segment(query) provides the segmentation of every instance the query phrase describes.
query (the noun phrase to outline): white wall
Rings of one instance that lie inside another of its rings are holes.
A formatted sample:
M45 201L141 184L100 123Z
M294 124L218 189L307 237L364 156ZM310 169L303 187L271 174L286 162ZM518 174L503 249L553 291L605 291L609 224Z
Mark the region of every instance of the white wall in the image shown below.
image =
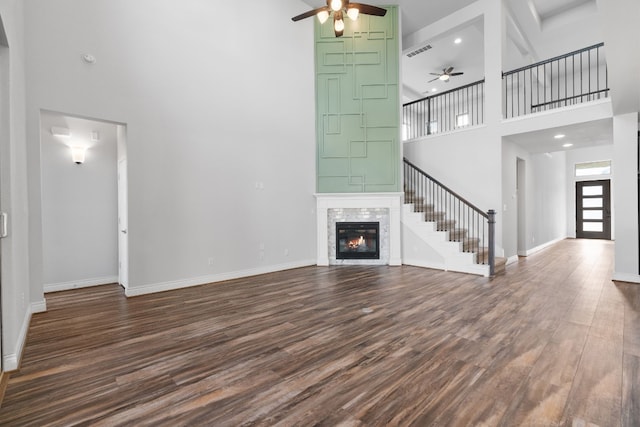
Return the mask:
M496 220L496 254L502 257L502 223L503 219L501 214L502 198L501 185L502 181L500 164L501 154L500 146L496 147L496 139L494 133L485 126L481 126L447 134L437 135L403 143L404 156L421 169L485 212L491 209L495 209L497 213Z
M527 186L527 207L529 211L527 217L528 228L527 243L527 252L531 253L531 248L535 249L550 243L566 238L567 193L566 188L566 159L564 151L550 153L532 154L529 167L532 171L533 182Z
M49 112L42 112L41 119L42 211L43 215L43 279L45 292L117 282L118 269L117 222L116 125L69 117ZM87 146L85 162L79 166L72 162L70 146ZM72 136L68 138L54 136L50 130L54 126L70 129ZM91 131L98 131L99 141L91 141Z
M27 199L27 157L25 139L25 97L24 56L23 2L16 0L0 0L0 14L7 37L9 47L0 47L0 63L2 75L0 87L1 122L0 155L0 209L9 213L9 237L1 240L2 322L2 368L7 371L17 369L19 359L26 336L31 313L44 309L44 302L41 295L30 294L29 249L28 243L29 229L29 213Z
M613 203L616 208L615 217L617 231L616 237L614 279L640 283L639 265L638 197L638 112L614 116L613 123L614 148L615 188Z
M525 161L527 175L524 180L528 183L532 182L532 178L529 153L521 147L507 140L503 140L502 159L502 182L503 204L499 208L499 212L502 218L503 238L504 255L508 258L515 257L518 253L518 209L517 176L517 159L519 158ZM520 224L526 232L529 228L525 219L524 224ZM530 206L530 203L525 203L526 206ZM529 215L525 212L525 218Z
M524 234L524 252L519 255L528 255L566 237L567 196L566 185L566 164L565 152L558 152L538 154L531 154L521 147L505 138L503 142L502 164L503 180L503 204L502 208L503 222L503 240L506 258L512 258L519 254L518 241L518 227L520 226ZM524 188L517 188L517 159L525 160L525 183ZM525 192L524 200L525 210L523 217L525 224L519 224L518 209L518 192Z
M615 165L612 163L612 171L611 175L590 176L577 178L575 176L575 164L596 161L613 160L613 145L602 145L598 146L566 151L567 213L567 236L575 239L576 233L576 198L575 190L577 181L584 181L604 179L611 179L611 200L613 202L616 189L614 177L615 173ZM612 240L615 240L615 204L612 203L611 232Z
M203 283L226 278L310 264L315 262L315 170L313 39L312 20L292 24L290 17L309 7L298 0L282 1L276 9L269 2L252 2L252 13L247 13L242 3L221 4L196 0L177 2L147 0L135 1L30 0L26 5L29 92L27 98L28 125L33 196L39 195L40 156L36 153L39 109L46 109L126 124L129 192L129 295ZM81 62L80 55L86 51L98 59L94 66ZM39 207L35 201L33 217L40 218ZM42 242L37 232L33 239Z

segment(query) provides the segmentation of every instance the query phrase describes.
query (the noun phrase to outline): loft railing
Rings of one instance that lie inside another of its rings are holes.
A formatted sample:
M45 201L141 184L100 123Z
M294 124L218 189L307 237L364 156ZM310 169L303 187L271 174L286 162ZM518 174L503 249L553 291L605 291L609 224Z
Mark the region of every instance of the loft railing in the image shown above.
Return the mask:
M415 139L428 135L451 131L460 128L482 124L484 120L484 78L483 80L434 95L403 105L403 140Z
M586 102L608 97L608 79L606 63L603 50L604 43L598 44L514 70L502 73L503 87L504 118L511 118L547 110Z
M437 222L439 230L449 229L449 240L462 242L463 252L477 252L476 263L489 265L490 276L495 275L495 210L484 212L417 167L405 158L404 167L405 203L413 203L416 209L425 214L425 220Z

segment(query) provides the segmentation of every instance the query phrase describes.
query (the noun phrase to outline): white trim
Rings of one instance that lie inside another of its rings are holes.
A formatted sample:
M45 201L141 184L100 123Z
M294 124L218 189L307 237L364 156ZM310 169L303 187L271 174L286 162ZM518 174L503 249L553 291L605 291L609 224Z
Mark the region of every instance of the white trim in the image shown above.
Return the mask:
M47 311L46 298L41 301L31 303L31 310L32 314L38 313L42 313Z
M303 261L295 262L284 264L261 267L245 270L231 272L198 277L187 279L164 282L139 286L129 286L125 291L125 295L128 297L138 296L153 293L166 291L207 284L235 279L253 276L286 270L304 267L311 266L316 264L316 260L305 260Z
M406 265L419 267L433 269L446 271L445 265L444 263L432 262L423 260L409 259L403 259L403 264Z
M640 284L640 275L633 274L629 273L624 273L614 272L612 280L617 281L627 282L629 283Z
M403 264L417 267L433 269L448 272L452 272L479 275L485 277L489 277L489 266L487 265L476 264L470 265L466 264L442 263L411 259L407 260L405 258Z
M108 284L118 283L119 281L118 276L105 276L107 277L102 277L85 279L73 281L48 284L44 284L44 293L61 291L96 286Z
M29 327L32 314L32 309L30 304L26 311L20 331L16 340L15 351L14 353L4 354L2 357L2 367L5 372L9 372L17 370L19 367L24 347L27 337Z
M519 257L518 255L514 255L512 256L507 258L505 265L505 266L518 262Z
M526 250L524 256L529 256L534 254L555 244L561 241L566 239L566 237L562 237L550 241L536 247Z

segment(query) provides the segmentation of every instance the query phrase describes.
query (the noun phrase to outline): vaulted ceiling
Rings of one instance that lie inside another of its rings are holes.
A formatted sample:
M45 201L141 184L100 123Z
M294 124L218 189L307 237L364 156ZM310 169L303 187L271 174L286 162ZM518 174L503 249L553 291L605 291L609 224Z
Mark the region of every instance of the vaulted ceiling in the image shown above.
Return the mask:
M397 3L401 11L403 38L403 68L404 101L411 101L425 96L433 90L442 91L480 80L484 77L484 56L483 23L481 19L469 22L459 28L452 28L429 39L408 45L407 40L416 32L475 2L470 0L427 1L423 0L366 0L365 3L380 6ZM506 16L506 30L507 34L503 67L505 71L575 50L601 42L602 38L598 23L596 0L504 0ZM455 67L455 71L463 71L464 75L452 79L448 84L440 81L429 82L434 76L430 75L450 66ZM407 59L406 53L426 45L432 46L429 50ZM311 8L326 5L326 0L304 0ZM456 38L462 39L460 44L453 43Z
M472 4L474 0L429 1L421 0L361 0L365 3L381 6L397 4L401 11L401 23L403 40L402 75L404 102L409 102L420 98L480 80L484 77L484 23L482 19L471 20L456 28L449 28L426 40L422 40L416 35L456 11ZM503 48L503 70L506 71L577 50L604 41L600 25L596 0L504 0L506 27L506 44ZM522 135L514 135L509 138L532 152L554 151L554 145L541 145L540 141L550 139L549 135L560 132L572 136L573 149L603 144L611 144L611 120L604 120L588 125L551 129L544 135L536 132ZM450 66L456 67L454 71L463 71L464 75L451 78L448 84L438 80L431 81L439 71ZM326 0L304 0L311 8L326 5ZM427 46L431 47L421 53L408 57L408 53ZM458 38L462 41L458 45L453 41Z

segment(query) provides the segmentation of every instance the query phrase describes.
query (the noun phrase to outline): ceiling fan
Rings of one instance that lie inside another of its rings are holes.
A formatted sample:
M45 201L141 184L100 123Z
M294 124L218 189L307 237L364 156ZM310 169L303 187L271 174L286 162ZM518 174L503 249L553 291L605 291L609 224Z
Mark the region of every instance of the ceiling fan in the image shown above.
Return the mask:
M440 80L446 83L447 82L449 81L450 77L455 76L463 75L465 73L461 72L453 72L454 67L451 66L447 68L444 68L442 73L429 73L432 75L439 76L431 80L429 80L429 83L434 81L436 80Z
M353 3L348 0L326 0L327 5L298 15L292 18L294 22L316 15L322 25L332 14L334 23L334 30L336 37L342 36L344 31L344 22L343 17L345 13L353 21L357 20L359 13L377 16L386 16L386 9L362 3Z

